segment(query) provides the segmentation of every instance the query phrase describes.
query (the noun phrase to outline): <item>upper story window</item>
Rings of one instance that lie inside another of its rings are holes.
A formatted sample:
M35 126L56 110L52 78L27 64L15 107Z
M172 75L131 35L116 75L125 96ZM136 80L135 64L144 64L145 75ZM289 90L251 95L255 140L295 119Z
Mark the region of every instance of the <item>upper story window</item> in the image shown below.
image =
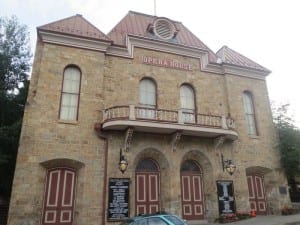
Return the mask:
M244 111L247 123L248 130L248 134L251 135L257 135L257 131L255 121L255 116L253 104L253 100L252 95L250 92L246 91L243 92L243 97Z
M156 86L155 82L151 79L147 78L140 80L139 92L140 94L140 100L139 98L140 104L143 108L141 108L138 112L138 117L145 119L155 119L156 117L156 109L155 111L156 105Z
M183 114L185 123L186 122L195 122L195 114L194 116L195 110L195 97L193 88L189 85L185 84L181 86L180 91L180 101L181 107Z
M78 67L74 66L68 66L64 71L63 78L63 82L61 95L60 112L59 117L61 120L65 120L76 121L78 118L78 109L79 101L80 89L81 73Z
M140 104L144 107L156 108L156 86L153 80L149 79L150 78L146 78L142 80L141 79L139 88L140 98Z

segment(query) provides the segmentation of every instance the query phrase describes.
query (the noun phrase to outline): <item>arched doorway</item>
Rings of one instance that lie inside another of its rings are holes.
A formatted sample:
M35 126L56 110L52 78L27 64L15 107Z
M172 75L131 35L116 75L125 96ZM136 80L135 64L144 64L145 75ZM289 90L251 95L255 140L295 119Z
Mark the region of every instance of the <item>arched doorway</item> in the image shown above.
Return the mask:
M182 218L189 220L199 220L204 219L204 208L203 193L202 172L200 166L193 160L187 160L183 162L180 170L181 176L181 185L182 207Z
M139 161L136 167L136 186L135 184L136 192L135 198L136 200L136 215L141 214L147 214L154 213L160 211L160 173L158 165L153 159L147 158Z
M47 171L46 183L45 190L44 204L42 220L42 225L48 224L63 225L73 225L75 195L76 179L76 174L74 170L70 168L55 168Z

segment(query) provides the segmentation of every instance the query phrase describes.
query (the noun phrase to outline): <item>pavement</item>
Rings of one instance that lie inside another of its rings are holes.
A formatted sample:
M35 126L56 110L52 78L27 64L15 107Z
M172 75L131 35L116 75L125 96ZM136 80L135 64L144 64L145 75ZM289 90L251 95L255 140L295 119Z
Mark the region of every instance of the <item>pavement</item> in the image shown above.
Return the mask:
M241 220L237 222L228 223L228 225L300 225L300 214L295 214L293 215L282 216L280 215L277 216L273 215L263 216L259 216L252 218L244 220ZM220 223L209 223L209 225L220 225Z

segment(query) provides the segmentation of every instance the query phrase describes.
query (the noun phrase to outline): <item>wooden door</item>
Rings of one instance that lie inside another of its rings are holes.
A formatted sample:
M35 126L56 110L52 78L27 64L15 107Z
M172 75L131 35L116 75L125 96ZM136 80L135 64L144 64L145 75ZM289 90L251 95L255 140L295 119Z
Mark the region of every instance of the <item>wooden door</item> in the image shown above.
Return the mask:
M182 207L182 218L189 220L195 220L204 219L204 207L202 183L202 177L201 170L197 163L191 160L186 160L183 164L181 168L181 185Z
M160 176L158 167L156 163L151 159L145 159L140 161L136 169L136 215L143 214L151 214L160 211Z
M249 194L249 198L250 206L251 210L255 210L258 215L266 215L267 213L266 201L265 197L265 193L263 176L253 175L248 175L247 178Z
M47 173L45 194L44 203L43 215L42 220L42 225L72 225L73 221L74 211L74 202L75 192L76 176L75 172L71 169L63 168L58 168L47 171Z

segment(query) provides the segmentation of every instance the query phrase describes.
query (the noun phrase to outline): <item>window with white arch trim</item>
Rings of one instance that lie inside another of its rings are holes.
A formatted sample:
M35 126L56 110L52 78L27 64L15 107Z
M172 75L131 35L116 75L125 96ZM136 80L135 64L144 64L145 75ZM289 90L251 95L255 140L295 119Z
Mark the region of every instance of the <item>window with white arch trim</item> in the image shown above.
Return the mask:
M59 115L59 119L62 120L77 121L78 117L78 111L79 101L80 91L81 73L78 67L74 66L68 66L64 71L63 78L63 82L61 94L60 111Z

